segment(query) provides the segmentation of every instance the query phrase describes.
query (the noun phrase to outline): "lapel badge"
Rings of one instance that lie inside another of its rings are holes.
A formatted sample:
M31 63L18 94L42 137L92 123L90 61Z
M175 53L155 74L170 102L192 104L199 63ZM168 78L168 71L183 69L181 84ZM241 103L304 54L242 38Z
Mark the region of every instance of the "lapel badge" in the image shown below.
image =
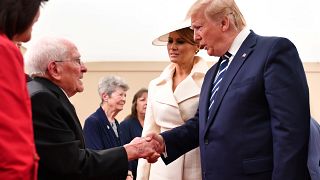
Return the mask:
M243 53L242 56L242 58L245 58L247 54L245 53Z

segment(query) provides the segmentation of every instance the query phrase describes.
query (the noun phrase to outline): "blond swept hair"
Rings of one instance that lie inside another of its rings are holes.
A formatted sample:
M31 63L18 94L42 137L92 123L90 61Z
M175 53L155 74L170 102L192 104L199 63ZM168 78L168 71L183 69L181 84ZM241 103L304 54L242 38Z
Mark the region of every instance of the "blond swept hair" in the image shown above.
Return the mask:
M244 17L240 11L234 0L197 0L190 8L187 14L186 18L190 18L192 16L200 13L204 13L205 16L209 19L214 21L220 18L225 16L229 16L232 20L231 22L233 23L235 29L239 31L243 29L246 25L246 21L245 21Z

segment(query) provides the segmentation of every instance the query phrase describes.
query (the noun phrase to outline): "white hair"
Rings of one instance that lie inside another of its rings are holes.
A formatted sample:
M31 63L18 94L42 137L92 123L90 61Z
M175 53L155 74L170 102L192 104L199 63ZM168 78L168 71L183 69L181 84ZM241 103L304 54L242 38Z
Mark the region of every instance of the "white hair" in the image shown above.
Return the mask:
M105 93L109 96L111 96L112 93L116 91L117 88L121 88L125 91L127 91L129 88L128 84L120 77L118 76L105 76L107 77L103 77L99 80L98 87L98 92L101 98L102 98L103 93Z
M73 46L75 45L71 42L63 38L53 37L44 37L40 39L29 48L26 52L24 56L24 57L26 64L26 69L27 73L31 76L44 75L47 69L48 64L52 61L62 61L70 57L71 55L69 49L71 44Z
M231 19L231 22L233 26L233 28L239 31L243 29L246 25L246 23L245 19L237 5L235 1L233 0L197 0L190 8L187 14L187 18L189 18L193 15L200 13L204 13L205 16L210 19L214 21L218 18L220 17L227 16Z

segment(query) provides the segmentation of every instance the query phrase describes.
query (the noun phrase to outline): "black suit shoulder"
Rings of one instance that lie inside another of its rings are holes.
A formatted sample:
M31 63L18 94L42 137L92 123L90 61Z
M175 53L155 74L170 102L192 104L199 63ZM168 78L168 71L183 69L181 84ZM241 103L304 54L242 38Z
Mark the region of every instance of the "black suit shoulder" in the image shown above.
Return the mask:
M50 94L54 94L51 91L42 84L37 81L29 79L28 83L27 84L28 89L30 97L31 97L36 94L40 92L45 92Z

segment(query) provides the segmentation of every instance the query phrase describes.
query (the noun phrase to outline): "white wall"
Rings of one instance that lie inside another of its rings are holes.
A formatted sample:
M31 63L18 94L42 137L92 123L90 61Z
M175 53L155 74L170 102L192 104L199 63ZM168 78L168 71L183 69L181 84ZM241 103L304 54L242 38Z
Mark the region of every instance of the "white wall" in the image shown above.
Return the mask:
M156 47L151 45L151 41L168 27L174 23L184 19L187 11L191 5L196 0L83 0L50 0L42 8L40 19L34 27L33 35L33 39L24 46L27 46L41 36L52 35L57 35L66 37L76 43L82 55L84 61L92 61L111 60L124 61L147 60L162 61L168 59L165 47ZM250 28L260 35L269 35L284 36L293 41L296 45L303 61L320 61L320 20L318 12L319 4L320 0L260 0L256 1L252 0L236 0L245 17ZM207 53L201 52L202 55Z

